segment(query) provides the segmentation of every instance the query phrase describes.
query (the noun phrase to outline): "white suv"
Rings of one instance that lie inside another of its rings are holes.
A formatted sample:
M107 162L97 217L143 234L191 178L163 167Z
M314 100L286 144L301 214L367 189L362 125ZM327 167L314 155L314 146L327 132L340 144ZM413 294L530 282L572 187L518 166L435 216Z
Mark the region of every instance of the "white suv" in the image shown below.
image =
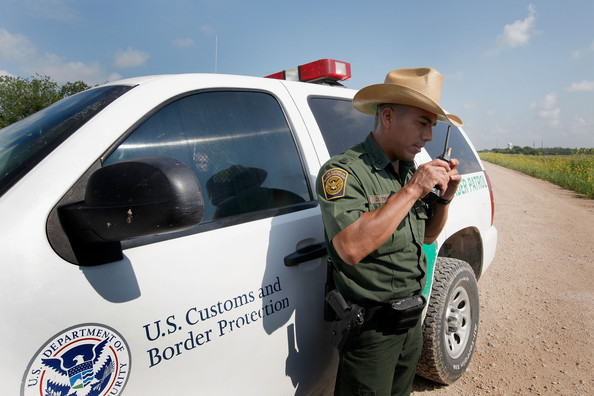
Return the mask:
M337 353L329 344L329 324L323 319L326 258L321 217L313 188L318 169L331 155L364 138L374 120L352 109L353 91L346 88L254 77L197 74L155 76L115 82L74 95L0 131L0 249L2 256L0 343L3 359L0 378L7 394L36 395L176 394L320 394L332 391ZM424 375L446 384L464 372L474 348L478 318L476 281L494 257L497 234L492 224L492 198L483 166L463 131L455 128L450 141L464 178L450 211L450 219L438 242L425 248L437 267L426 323L426 350L420 370ZM430 146L416 158L423 163L433 155Z

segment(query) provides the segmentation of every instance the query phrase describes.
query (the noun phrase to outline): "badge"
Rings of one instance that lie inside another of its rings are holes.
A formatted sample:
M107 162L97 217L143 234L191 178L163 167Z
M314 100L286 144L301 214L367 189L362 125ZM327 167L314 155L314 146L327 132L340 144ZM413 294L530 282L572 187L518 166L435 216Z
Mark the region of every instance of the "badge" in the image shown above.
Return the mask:
M100 396L121 394L126 384L130 372L131 358L130 351L126 342L119 333L107 326L98 324L81 324L62 331L51 338L41 347L31 361L25 373L21 391L22 396L34 395L41 396L59 395L80 396Z
M322 181L326 200L330 200L343 197L345 194L346 180L349 173L343 169L339 168L333 168L325 172L322 177Z

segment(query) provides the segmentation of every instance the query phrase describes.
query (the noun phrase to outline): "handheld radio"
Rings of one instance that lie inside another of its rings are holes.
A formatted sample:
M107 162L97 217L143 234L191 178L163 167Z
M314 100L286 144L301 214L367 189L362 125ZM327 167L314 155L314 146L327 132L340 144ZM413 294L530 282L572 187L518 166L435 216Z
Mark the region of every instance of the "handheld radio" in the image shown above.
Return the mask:
M448 125L445 140L444 148L442 154L436 158L446 161L449 165L450 163L451 147L448 147L450 134L451 125ZM440 188L436 185L426 196L421 200L427 204L433 204L441 196L441 192Z

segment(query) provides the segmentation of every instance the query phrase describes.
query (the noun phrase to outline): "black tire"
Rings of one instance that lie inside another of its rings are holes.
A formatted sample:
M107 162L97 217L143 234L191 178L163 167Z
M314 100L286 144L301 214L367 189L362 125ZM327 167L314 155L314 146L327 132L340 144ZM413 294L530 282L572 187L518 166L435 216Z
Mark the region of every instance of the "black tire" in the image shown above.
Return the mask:
M470 363L475 347L478 332L479 316L479 300L477 282L473 271L469 264L461 260L441 257L437 260L430 299L424 321L423 330L424 343L420 362L417 370L418 374L430 380L443 384L450 384L457 380L464 372Z

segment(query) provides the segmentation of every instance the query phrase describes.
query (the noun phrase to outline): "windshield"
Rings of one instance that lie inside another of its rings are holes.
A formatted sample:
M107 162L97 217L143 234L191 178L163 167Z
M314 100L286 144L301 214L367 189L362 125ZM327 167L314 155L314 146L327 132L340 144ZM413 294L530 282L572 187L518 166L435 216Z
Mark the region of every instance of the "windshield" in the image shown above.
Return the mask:
M82 92L64 99L18 122L8 126L0 130L0 197L4 194L7 190L61 143L94 116L117 98L133 87L127 86L107 86Z

